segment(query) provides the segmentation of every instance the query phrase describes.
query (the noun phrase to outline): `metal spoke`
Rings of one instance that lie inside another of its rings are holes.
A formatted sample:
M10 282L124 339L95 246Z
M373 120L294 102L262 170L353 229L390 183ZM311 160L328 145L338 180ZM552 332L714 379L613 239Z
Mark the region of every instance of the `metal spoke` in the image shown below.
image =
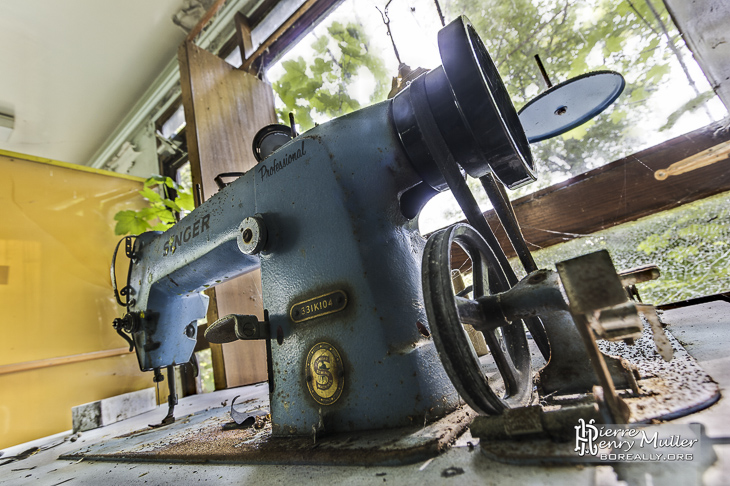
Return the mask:
M500 345L503 341L496 336L496 330L483 333L488 346L498 368L500 374L504 380L507 396L511 395L518 387L519 372L515 368L514 364L509 353Z

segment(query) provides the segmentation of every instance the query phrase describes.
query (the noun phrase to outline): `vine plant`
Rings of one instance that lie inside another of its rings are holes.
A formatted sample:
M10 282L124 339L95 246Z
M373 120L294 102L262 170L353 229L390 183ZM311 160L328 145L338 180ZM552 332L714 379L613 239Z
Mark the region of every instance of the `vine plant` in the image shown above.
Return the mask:
M115 235L140 234L146 231L165 231L174 225L183 213L193 211L194 203L192 193L185 190L170 177L155 175L145 180L143 189L138 193L149 202L149 206L138 210L121 210L113 217L116 222Z

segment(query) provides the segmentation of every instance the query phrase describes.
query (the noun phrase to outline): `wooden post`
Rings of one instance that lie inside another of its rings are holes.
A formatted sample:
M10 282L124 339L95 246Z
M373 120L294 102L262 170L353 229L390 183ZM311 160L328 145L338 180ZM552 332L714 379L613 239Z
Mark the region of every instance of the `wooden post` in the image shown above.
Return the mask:
M247 18L239 12L234 15L234 20L236 28L237 38L242 60L246 60L254 52L251 35L251 28Z
M253 137L261 127L276 122L272 87L248 73L233 67L218 57L196 46L191 42L185 42L179 47L178 56L180 66L182 95L187 125L186 132L193 183L196 188L196 204L202 203L218 190L214 177L222 172L245 172L257 164L251 149ZM231 387L265 381L267 376L265 343L256 341L239 341L221 346L211 346L216 384L216 388ZM263 320L260 273L256 271L217 286L214 293L208 293L212 297L208 320L234 313L254 315Z

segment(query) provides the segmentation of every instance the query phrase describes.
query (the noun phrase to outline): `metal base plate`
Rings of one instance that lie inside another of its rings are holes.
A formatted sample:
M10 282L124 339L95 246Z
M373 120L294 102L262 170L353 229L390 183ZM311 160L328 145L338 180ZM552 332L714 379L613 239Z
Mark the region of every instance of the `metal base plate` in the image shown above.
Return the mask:
M673 359L668 363L660 357L652 340L652 331L649 325L645 323L642 338L637 339L634 346L629 346L622 342L613 342L599 341L599 347L604 353L625 359L638 370L640 377L638 381L641 392L639 396L621 395L631 410L631 423L648 423L654 420L670 420L690 414L710 406L720 398L719 386L700 366L671 333L665 328L665 333L674 351Z
M65 455L64 459L85 459L103 461L159 462L243 464L330 465L390 466L420 462L434 457L448 448L469 425L477 413L469 408L464 406L438 421L424 426L423 417L418 419L421 423L412 427L341 434L315 438L311 437L272 438L270 421L262 428L231 428L232 421L227 407L211 409L179 418L174 424L157 429L140 431L107 440ZM269 406L266 399L252 399L245 403L250 411Z

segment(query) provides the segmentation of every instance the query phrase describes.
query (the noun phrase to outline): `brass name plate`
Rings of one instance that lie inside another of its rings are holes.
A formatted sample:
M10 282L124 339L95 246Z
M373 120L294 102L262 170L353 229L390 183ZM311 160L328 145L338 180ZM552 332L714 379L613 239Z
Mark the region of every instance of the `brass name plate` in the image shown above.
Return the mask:
M344 366L340 355L335 347L325 342L321 342L312 347L308 354L306 364L306 381L308 389L311 395L316 402L322 405L331 405L339 399L344 389Z
M290 310L290 318L297 323L309 320L326 315L341 311L346 307L348 301L346 292L338 290L293 305Z

